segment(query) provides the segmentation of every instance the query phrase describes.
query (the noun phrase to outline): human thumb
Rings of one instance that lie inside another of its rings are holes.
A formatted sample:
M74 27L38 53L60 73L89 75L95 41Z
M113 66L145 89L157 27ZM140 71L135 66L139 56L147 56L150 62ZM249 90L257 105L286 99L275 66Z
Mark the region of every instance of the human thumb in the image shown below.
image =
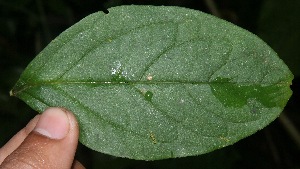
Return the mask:
M18 148L8 156L4 160L0 168L16 168L20 169L27 168L63 169L67 169L71 168L73 163L77 145L79 132L78 125L76 119L73 114L66 110L58 108L49 108L41 115L33 131L29 134Z

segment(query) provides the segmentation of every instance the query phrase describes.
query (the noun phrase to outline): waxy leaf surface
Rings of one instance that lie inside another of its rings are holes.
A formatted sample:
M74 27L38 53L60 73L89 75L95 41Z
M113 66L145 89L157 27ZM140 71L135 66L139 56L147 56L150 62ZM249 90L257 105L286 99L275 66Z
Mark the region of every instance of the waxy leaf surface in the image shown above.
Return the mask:
M122 6L109 9L109 14L99 12L88 16L64 32L55 39L30 63L13 89L10 95L15 95L23 100L34 109L41 112L48 107L58 106L67 108L75 114L80 124L80 141L92 149L115 156L146 160L152 160L203 154L232 144L245 137L261 129L278 117L292 93L289 87L293 77L288 68L272 49L255 35L232 24L202 12L176 7L132 6Z

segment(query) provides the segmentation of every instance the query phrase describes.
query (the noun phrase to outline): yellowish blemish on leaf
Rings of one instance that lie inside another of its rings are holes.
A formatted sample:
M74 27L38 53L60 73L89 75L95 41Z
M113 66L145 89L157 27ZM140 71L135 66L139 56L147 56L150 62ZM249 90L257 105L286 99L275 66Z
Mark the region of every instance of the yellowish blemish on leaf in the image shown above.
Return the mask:
M153 144L157 144L157 142L154 134L151 130L150 132L150 137L153 143Z
M153 78L153 76L152 75L148 75L147 78L147 80L151 81Z
M224 137L221 136L220 138L222 141L229 142L230 140L228 138Z
M141 88L140 91L144 96L147 91L145 88L144 88Z

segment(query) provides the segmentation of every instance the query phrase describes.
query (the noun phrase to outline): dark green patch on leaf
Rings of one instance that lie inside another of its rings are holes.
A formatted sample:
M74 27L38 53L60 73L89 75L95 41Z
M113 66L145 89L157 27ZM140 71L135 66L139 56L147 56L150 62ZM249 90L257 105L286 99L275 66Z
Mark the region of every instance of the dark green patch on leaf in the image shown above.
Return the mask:
M254 99L255 99L259 102L265 107L271 108L274 107L284 107L286 103L285 100L290 99L288 98L284 98L276 99L276 97L274 97L274 94L280 94L278 93L282 92L283 96L286 91L285 90L281 91L282 89L282 87L278 85L267 85L263 86L259 84L251 84L253 85L246 84L242 84L230 83L230 80L217 80L209 86L213 87L212 88L213 93L215 97L227 107L241 107L245 105L249 104L249 100Z
M153 97L153 93L149 91L148 90L145 94L145 99L149 101L151 101L152 97Z

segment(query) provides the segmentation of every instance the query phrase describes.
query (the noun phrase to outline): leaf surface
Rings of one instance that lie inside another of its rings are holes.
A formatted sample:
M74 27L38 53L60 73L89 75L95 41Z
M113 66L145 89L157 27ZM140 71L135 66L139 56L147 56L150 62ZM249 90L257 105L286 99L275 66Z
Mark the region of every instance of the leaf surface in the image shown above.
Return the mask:
M293 76L288 68L270 47L254 35L232 24L202 12L176 7L132 6L121 6L109 9L109 13L105 14L101 12L90 15L68 29L55 39L30 63L13 89L10 93L20 98L37 111L41 112L48 107L58 106L67 108L75 114L80 124L80 141L87 146L95 150L115 156L146 160L152 160L195 155L206 153L232 144L264 127L278 117L292 93L289 87Z

